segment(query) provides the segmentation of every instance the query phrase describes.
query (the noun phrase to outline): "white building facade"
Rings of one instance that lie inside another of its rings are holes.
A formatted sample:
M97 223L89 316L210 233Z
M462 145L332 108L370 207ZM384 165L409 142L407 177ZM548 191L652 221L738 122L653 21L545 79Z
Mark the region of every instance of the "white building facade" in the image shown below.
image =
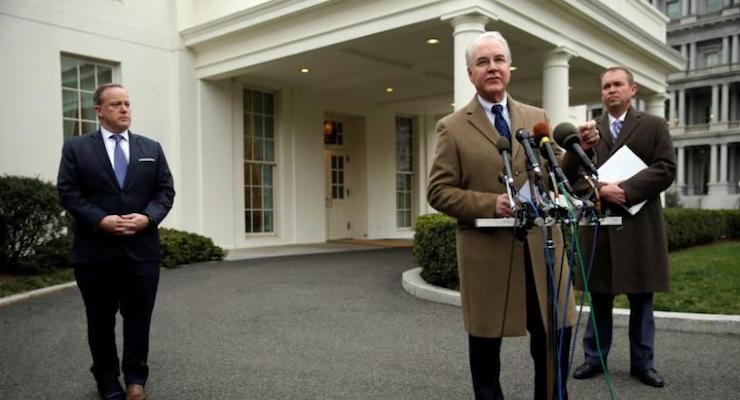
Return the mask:
M127 86L133 107L132 131L161 141L175 179L177 197L165 225L206 235L225 248L320 242L344 238L367 239L412 237L415 217L431 211L424 193L433 150L435 121L471 100L475 92L465 72L464 49L471 39L485 30L499 30L510 42L514 69L509 89L514 99L545 108L553 125L570 119L569 106L599 101L599 74L608 66L625 65L633 69L646 110L663 116L668 75L680 71L685 59L666 43L666 16L642 0L449 0L445 1L273 0L269 1L125 0L7 0L0 3L0 50L5 60L0 66L0 173L33 176L55 182L63 138L96 130L91 94L97 84L115 82Z

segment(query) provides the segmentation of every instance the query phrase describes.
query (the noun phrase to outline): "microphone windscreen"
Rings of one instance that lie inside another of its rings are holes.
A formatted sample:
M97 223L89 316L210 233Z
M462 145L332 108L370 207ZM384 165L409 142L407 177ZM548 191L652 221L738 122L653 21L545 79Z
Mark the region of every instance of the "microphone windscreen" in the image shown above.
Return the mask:
M545 122L541 122L534 125L533 129L533 133L536 141L538 142L544 137L549 137L550 133L550 129L548 124Z
M499 152L506 151L511 152L511 148L510 145L509 140L506 139L502 137L499 137L496 143L496 147L498 148Z
M529 133L526 129L522 128L521 128L516 131L515 136L516 138L520 143L524 141L529 139Z
M554 130L553 135L555 142L561 147L565 148L569 148L573 143L578 144L580 143L580 139L578 137L578 132L576 128L572 123L564 122L557 125Z

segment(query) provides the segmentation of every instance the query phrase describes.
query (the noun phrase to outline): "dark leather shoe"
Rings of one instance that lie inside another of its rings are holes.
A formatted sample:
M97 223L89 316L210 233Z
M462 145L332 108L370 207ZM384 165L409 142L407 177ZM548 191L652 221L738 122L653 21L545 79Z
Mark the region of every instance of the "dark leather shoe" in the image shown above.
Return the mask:
M104 389L103 388L99 389L99 393L102 400L125 400L127 394L123 390L119 383L108 387Z
M599 365L593 365L585 361L584 363L577 367L572 376L576 379L590 379L603 372L603 368Z
M629 370L631 375L638 378L643 384L654 387L659 388L664 386L664 382L658 374L655 369L651 368L640 370L633 369Z

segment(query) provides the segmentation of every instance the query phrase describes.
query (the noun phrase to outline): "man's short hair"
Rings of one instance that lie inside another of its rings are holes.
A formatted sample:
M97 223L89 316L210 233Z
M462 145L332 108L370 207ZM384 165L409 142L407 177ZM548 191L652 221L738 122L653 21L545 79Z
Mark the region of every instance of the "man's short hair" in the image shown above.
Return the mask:
M111 88L120 88L125 89L123 85L114 83L109 83L111 84L104 84L99 86L95 91L93 97L93 102L95 106L100 105L101 99L102 96L105 91Z
M600 76L600 82L604 80L603 79L606 73L611 72L617 71L621 71L625 72L628 78L628 82L629 86L634 85L634 78L633 74L628 68L621 66L612 66L614 67L607 68Z
M499 42L503 46L505 54L507 59L507 62L510 66L512 61L510 49L508 43L501 33L497 31L488 31L483 33L473 40L467 47L465 53L466 62L467 66L471 66L474 62L472 59L474 50L477 45L482 41L488 39L493 39Z

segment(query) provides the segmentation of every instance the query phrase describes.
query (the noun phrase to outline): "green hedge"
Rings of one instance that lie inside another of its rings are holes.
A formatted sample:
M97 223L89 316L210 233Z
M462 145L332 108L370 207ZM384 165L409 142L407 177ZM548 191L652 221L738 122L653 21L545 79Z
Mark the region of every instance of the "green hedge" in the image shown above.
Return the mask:
M441 214L427 214L417 218L413 253L417 265L422 268L421 276L426 281L437 286L455 289L459 287L455 241L456 223L454 219ZM666 208L664 212L669 251L725 239L740 239L740 210L713 210Z
M45 271L68 264L71 245L70 232L71 221L59 204L57 190L54 185L36 178L2 175L0 179L0 271L31 274Z
M160 228L160 236L162 252L162 266L166 268L172 268L181 265L207 261L222 260L226 253L223 249L215 245L211 239L197 234L168 228Z
M422 267L421 275L424 280L434 285L454 289L459 289L459 279L457 270L456 247L456 222L453 218L440 214L425 214L416 219L413 253L417 265Z

